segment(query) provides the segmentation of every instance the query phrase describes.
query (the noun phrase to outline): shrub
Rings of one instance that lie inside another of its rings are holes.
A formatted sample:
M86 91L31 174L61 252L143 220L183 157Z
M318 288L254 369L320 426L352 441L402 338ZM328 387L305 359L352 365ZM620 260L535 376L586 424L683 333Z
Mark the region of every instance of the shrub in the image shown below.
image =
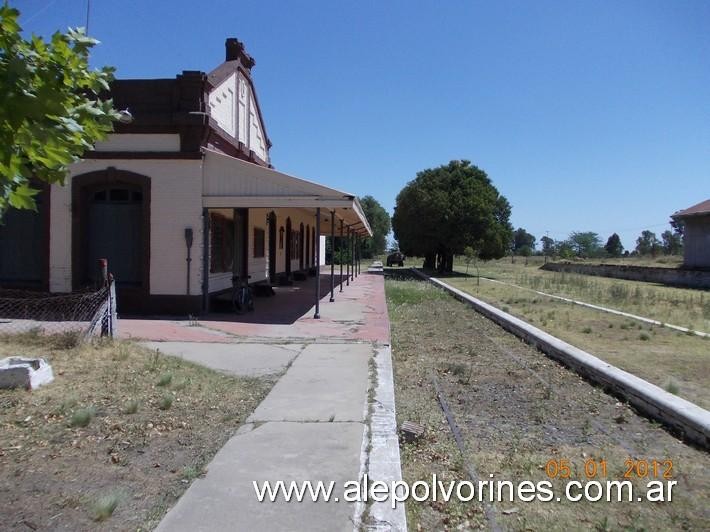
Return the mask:
M110 517L120 502L121 498L119 494L114 494L105 495L100 497L93 503L92 507L93 519L96 521L102 521Z
M162 410L166 410L170 409L173 403L174 399L174 398L171 394L167 393L162 396L158 406Z
M133 400L130 400L125 404L123 412L126 414L135 414L138 410L138 408L139 404L137 400L131 399Z
M157 386L161 387L168 386L172 381L173 376L171 372L167 372L162 374L157 382Z
M85 427L89 425L94 416L95 412L94 407L89 407L87 408L82 408L75 411L72 415L69 423L71 427Z

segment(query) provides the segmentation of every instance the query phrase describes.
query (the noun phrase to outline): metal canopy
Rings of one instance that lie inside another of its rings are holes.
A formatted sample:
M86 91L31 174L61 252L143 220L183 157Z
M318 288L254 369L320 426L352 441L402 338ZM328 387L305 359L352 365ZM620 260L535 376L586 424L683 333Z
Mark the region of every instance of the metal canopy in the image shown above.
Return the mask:
M324 222L329 220L332 210L337 220L342 220L346 226L350 226L354 233L365 236L372 236L372 231L356 196L309 181L282 173L273 169L251 163L208 149L204 149L203 168L203 188L202 199L204 208L290 208L307 209L314 217L319 207ZM332 223L322 223L320 235L330 235Z

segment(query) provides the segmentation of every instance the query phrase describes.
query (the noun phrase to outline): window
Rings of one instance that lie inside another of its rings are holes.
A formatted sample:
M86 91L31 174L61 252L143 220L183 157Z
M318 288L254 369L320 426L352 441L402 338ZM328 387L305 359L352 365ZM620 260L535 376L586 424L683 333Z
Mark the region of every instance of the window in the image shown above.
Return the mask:
M234 230L232 221L224 216L219 214L213 213L210 217L211 232L210 233L210 273L232 272L234 249Z
M284 245L284 236L285 230L283 226L281 226L279 230L279 249L283 249Z
M254 228L253 251L253 258L261 258L265 256L265 233L264 229L258 228Z

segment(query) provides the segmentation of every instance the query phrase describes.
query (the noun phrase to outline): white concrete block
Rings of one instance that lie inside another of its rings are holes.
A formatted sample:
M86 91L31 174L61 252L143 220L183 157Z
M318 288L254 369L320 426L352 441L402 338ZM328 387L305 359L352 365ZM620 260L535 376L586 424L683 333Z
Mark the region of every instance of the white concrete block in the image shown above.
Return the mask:
M32 359L17 357L10 357L0 360L0 388L17 388L34 389L51 382L54 378L51 366L43 359Z

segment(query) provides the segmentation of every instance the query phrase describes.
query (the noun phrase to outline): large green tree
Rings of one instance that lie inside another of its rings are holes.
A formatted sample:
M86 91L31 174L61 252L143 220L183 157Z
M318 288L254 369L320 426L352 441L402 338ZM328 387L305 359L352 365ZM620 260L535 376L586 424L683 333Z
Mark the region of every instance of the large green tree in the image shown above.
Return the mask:
M47 183L64 183L68 165L78 160L86 150L112 130L112 122L119 118L110 100L103 100L97 95L109 89L113 69L106 67L99 70L90 70L88 63L90 49L97 43L80 29L54 33L48 42L34 35L27 40L23 38L18 20L19 12L5 4L0 7L0 216L9 207L33 209L35 191L29 182L34 179Z
M550 237L546 235L546 236L541 237L542 251L545 256L549 256L555 254L555 240Z
M462 254L467 246L472 246L479 258L486 260L504 256L512 240L512 228L509 222L511 208L505 197L500 194L484 171L465 160L455 160L446 165L422 171L400 191L397 197L392 223L394 234L399 243L401 251L408 256L425 256L425 268L437 268L442 272L452 271L454 254Z
M662 243L663 250L665 254L670 255L677 255L682 254L683 250L683 244L682 235L677 232L669 230L665 230L661 235Z
M596 255L599 253L601 245L601 240L598 234L590 231L584 232L572 232L569 237L568 242L576 255L579 257L591 257Z
M636 241L636 250L639 255L651 255L655 257L662 250L662 246L655 233L649 230L644 230Z
M514 232L513 239L513 253L523 256L530 256L533 252L535 248L536 238L535 236L529 233L523 228L519 228Z
M362 258L370 258L382 254L386 251L387 236L391 228L391 221L388 213L374 197L368 195L360 198L361 206L373 232L373 236L363 240L362 245Z
M608 239L604 247L609 256L614 257L620 257L624 249L619 236L617 233L613 233Z

